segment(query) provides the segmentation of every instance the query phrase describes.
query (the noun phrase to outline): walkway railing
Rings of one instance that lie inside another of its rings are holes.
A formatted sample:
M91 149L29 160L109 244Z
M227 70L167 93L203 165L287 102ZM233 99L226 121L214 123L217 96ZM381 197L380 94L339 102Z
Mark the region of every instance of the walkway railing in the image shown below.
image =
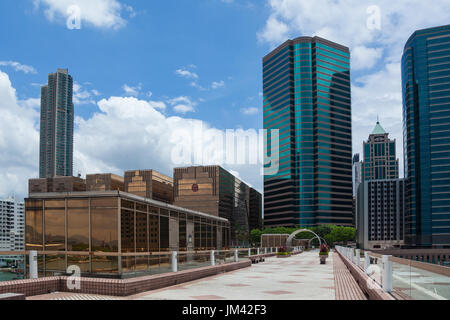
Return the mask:
M84 265L75 262L72 266L70 262L65 260L64 255L72 255L72 253L66 252L62 252L56 253L31 251L17 252L0 252L0 260L7 255L19 257L20 263L19 268L10 269L14 274L10 272L0 272L0 281L5 280L24 279L27 277L36 278L45 271L45 276L52 275L72 274L74 269L70 267L78 267L82 273L95 276L119 275L125 278L130 278L153 274L158 274L181 271L242 261L256 255L275 254L278 252L278 248L242 248L226 250L182 251L176 251L141 253L116 253L116 257L121 257L120 263L114 265L104 257L102 253L97 252L92 254L84 253L86 260ZM295 247L293 251L301 251L301 247ZM46 257L45 266L42 265L44 256ZM72 271L68 271L69 267Z
M399 299L430 300L450 300L450 268L404 259L398 258L388 255L381 255L368 251L364 251L357 249L337 246L336 250L364 272L377 284L386 292L391 294Z

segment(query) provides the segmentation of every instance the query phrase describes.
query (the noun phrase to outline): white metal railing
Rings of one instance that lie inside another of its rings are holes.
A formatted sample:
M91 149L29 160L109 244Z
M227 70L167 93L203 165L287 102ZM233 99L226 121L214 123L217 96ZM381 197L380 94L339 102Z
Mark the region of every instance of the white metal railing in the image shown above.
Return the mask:
M370 255L369 252L364 252L364 266L361 265L361 250L349 247L336 246L335 249L357 267L363 271L371 278L380 285L384 292L392 293L393 287L393 272L392 261L390 260L391 256L389 255L383 255L381 261L381 269L378 263L371 264L371 259L374 259L377 263L379 257Z

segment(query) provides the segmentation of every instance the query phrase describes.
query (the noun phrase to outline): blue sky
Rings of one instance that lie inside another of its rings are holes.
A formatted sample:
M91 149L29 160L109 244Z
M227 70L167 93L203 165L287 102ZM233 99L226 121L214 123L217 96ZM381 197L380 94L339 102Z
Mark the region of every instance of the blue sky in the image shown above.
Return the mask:
M152 99L163 100L170 97L187 96L198 103L195 114L199 118L209 122L217 128L233 128L237 126L259 128L261 118L254 116L245 116L239 111L243 108L261 107L261 59L268 49L268 45L257 43L255 35L263 23L269 9L263 6L233 4L208 0L184 1L127 1L128 5L132 6L136 16L128 18L127 25L119 29L91 28L87 23L79 30L66 29L64 19L50 23L44 16L45 4L41 4L37 10L27 1L7 1L0 2L0 12L9 13L0 20L2 45L1 60L13 60L35 67L37 74L11 73L10 77L19 93L19 98L39 97L40 89L30 83L45 83L47 74L54 71L57 67L68 68L76 81L86 89L94 89L102 94L95 99L125 94L122 86L141 87L142 98L152 91ZM87 119L99 108L93 103L83 103L76 106L76 114ZM198 85L208 90L191 87L191 81L176 74L178 69L187 69L198 75ZM220 83L224 83L223 87L214 90L210 88L213 82ZM14 29L14 37L8 31ZM168 109L168 115L173 113Z
M356 154L375 125L378 115L383 126L396 140L402 170L402 108L400 62L404 43L415 30L449 23L450 3L446 0L434 0L432 4L419 0L390 1L384 0L373 1L359 0L172 0L160 1L121 0L4 0L0 2L0 159L0 197L11 195L27 196L27 179L38 176L40 85L46 83L48 73L67 67L75 80L76 127L75 132L74 173L111 172L121 174L126 170L141 168L155 169L170 175L174 166L173 151L176 140L171 132L187 131L200 124L208 138L227 129L260 129L262 125L262 57L289 38L317 35L350 47L352 54L353 149ZM237 165L223 165L262 192L262 178L259 165ZM81 11L81 30L67 29L68 8L76 4ZM202 147L219 149L214 141L207 138Z

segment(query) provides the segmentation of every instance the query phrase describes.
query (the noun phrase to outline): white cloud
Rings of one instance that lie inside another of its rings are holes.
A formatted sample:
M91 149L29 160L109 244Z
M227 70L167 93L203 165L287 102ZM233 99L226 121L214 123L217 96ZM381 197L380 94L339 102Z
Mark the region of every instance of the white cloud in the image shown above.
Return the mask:
M267 20L265 29L262 32L258 33L258 39L263 42L267 42L273 44L280 44L284 41L287 40L289 28L288 26L277 18L272 16Z
M22 107L27 109L31 109L40 108L41 99L39 98L27 98L29 99L22 100L18 100L18 104Z
M197 103L193 101L188 97L184 96L182 96L175 98L171 99L168 101L173 107L174 111L178 113L185 114L189 112L195 112L195 107Z
M254 107L250 107L248 108L243 108L241 109L241 113L243 113L245 115L254 115L258 113L259 111L259 109Z
M94 99L95 96L99 96L100 94L97 90L93 89L87 89L78 83L76 81L73 86L73 102L75 105L79 105L96 104L96 102Z
M353 70L372 69L382 56L383 52L383 48L368 48L364 46L356 46L352 51L352 55L351 66Z
M0 70L0 169L0 197L16 194L22 196L26 194L28 189L27 178L36 176L38 168L39 142L39 134L36 126L39 119L39 113L34 108L33 103L19 103L16 95L16 91L12 86L9 76Z
M39 8L41 4L45 9L45 14L48 20L52 22L59 18L63 18L64 22L70 15L68 8L73 5L80 7L82 25L86 23L91 26L99 28L105 28L118 29L124 27L127 22L121 15L123 11L127 12L131 18L135 16L135 12L131 6L121 4L118 0L34 0L35 8Z
M37 72L35 68L31 66L22 64L18 62L12 61L0 61L0 66L12 67L16 71L20 71L25 73L26 74L30 73L35 74L37 74Z
M122 88L127 95L137 97L142 89L142 84L140 84L136 86L130 86L126 84L124 84Z
M211 88L213 89L217 89L221 88L225 86L225 82L222 80L217 82L216 81L212 82Z
M188 70L184 68L180 68L182 69L177 69L175 72L178 76L189 79L197 79L199 78L197 74L194 72Z

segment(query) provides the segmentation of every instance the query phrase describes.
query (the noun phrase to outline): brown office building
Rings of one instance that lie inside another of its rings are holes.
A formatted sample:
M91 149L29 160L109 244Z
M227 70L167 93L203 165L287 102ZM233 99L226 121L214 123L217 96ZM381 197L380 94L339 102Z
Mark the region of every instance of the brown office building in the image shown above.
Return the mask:
M142 197L168 203L173 203L173 179L165 175L153 170L134 170L134 171L125 171L124 187L124 191Z
M29 194L36 193L59 192L67 192L86 191L86 184L85 180L77 177L59 177L48 178L36 179L29 179Z
M92 174L86 176L86 191L124 191L124 178L117 175L111 174Z
M231 237L233 245L244 245L248 243L250 230L256 226L261 224L262 208L262 198L261 194L251 188L246 184L219 166L197 166L199 167L178 168L174 169L174 205L206 213L229 220L231 224Z

